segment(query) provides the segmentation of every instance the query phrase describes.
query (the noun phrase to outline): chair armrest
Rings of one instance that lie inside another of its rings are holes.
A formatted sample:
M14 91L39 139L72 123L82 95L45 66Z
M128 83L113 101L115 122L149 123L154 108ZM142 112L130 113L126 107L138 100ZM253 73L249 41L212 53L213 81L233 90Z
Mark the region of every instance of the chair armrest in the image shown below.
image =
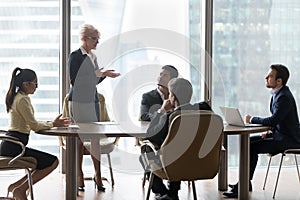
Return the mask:
M144 165L146 169L150 169L150 166L153 162L158 165L161 166L160 156L159 155L159 151L156 145L147 140L144 140L141 145L141 160L143 163L143 167Z
M148 147L150 148L154 151L158 151L159 148L158 145L157 145L153 143L148 140L142 140L141 143L141 151L142 149L143 144L144 146L146 145L150 146Z
M120 137L116 137L113 143L114 143L114 145L118 146L119 141Z
M8 132L5 130L0 130L0 134L6 134Z
M5 135L3 137L1 134L0 139L0 140L7 141L14 143L19 145L22 149L21 153L16 156L11 160L9 161L8 165L12 165L16 160L23 156L25 152L25 148L24 144L20 141L19 140L19 139L14 137Z
M62 147L66 146L65 142L65 138L62 136L58 136L59 142L59 146Z

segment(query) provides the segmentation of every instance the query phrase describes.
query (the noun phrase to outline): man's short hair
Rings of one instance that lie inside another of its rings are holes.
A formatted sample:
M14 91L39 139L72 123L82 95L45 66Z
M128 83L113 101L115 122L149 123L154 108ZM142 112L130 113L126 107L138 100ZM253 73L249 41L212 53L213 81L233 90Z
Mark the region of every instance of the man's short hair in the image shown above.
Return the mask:
M178 71L174 66L170 65L165 65L161 68L170 72L170 76L172 80L172 78L177 78L178 76Z
M174 78L170 80L168 84L169 92L173 94L176 98L180 105L185 104L190 102L192 95L193 91L191 83L187 80L183 78Z
M289 78L289 71L287 67L281 64L272 64L270 67L271 69L276 71L276 79L281 78L282 80L282 84L285 85L286 85L287 82Z

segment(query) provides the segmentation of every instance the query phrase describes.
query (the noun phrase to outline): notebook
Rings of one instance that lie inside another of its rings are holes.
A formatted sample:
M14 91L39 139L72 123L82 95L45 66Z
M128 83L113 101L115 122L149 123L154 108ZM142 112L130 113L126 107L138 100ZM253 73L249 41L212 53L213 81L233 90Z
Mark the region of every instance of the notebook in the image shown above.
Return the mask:
M262 124L251 124L245 123L240 113L238 108L228 107L226 107L220 106L220 109L224 117L227 124L232 125L244 127L258 126L262 126Z

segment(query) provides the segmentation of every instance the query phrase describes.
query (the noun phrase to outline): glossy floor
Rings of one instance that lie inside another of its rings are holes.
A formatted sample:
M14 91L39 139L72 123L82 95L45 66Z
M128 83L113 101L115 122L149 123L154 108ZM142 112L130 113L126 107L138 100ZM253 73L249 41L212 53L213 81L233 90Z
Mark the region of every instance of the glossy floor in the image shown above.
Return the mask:
M85 180L86 192L79 192L77 200L94 200L98 199L103 200L143 200L147 191L148 183L146 183L145 188L142 188L142 174L138 173L127 173L115 171L114 173L115 177L115 184L114 188L111 187L109 182L105 182L106 192L99 192L95 190L93 182L90 180ZM65 199L65 176L60 173L56 170L44 180L34 185L34 194L36 200L61 200ZM300 184L298 181L295 167L283 168L277 192L275 199L282 200L300 199ZM256 172L253 184L253 191L251 194L251 200L268 200L272 198L275 180L277 172L277 168L271 168L266 190L262 190L263 180L265 173L265 168L259 168ZM209 180L196 181L196 186L198 199L205 200L224 199L222 194L223 193L217 190L217 177L213 178L215 179ZM23 172L21 171L12 173L0 172L0 188L1 196L6 196L6 189L9 183L19 177ZM187 182L183 182L179 194L181 200L193 200L192 192L188 186ZM237 173L237 169L230 169L229 180L230 184L236 182ZM103 168L103 174L105 177L109 177L108 169ZM152 195L150 199L155 199Z

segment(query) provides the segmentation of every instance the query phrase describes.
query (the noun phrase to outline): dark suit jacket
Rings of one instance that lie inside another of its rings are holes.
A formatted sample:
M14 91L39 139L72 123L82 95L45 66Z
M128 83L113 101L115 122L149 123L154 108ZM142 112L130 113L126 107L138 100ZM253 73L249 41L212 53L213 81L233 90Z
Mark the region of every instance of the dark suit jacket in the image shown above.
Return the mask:
M300 143L299 121L297 112L297 108L295 100L291 92L287 86L283 86L271 100L270 106L270 110L272 114L270 117L263 118L261 117L253 117L250 123L256 123L261 124L272 127L273 136L274 140L280 141L287 139L287 140L291 139Z
M87 103L94 102L98 103L99 102L96 85L102 81L106 77L102 77L100 78L96 77L94 65L88 56L83 54L82 53L80 49L73 51L70 56L68 62L68 66L70 81L72 86L69 93L69 101L75 100L73 101L83 102ZM96 68L99 68L96 59L95 62Z
M157 89L154 89L142 95L142 99L140 109L140 120L145 121L150 121L153 116L153 113L158 110L161 106L163 102L163 101Z
M185 104L187 105L180 106L176 108L175 109L173 112L168 112L164 114L155 112L154 116L150 123L148 128L147 131L145 139L150 141L151 143L155 144L160 148L166 137L168 133L169 125L169 118L172 113L175 112L182 110L198 110L199 106L197 105Z

